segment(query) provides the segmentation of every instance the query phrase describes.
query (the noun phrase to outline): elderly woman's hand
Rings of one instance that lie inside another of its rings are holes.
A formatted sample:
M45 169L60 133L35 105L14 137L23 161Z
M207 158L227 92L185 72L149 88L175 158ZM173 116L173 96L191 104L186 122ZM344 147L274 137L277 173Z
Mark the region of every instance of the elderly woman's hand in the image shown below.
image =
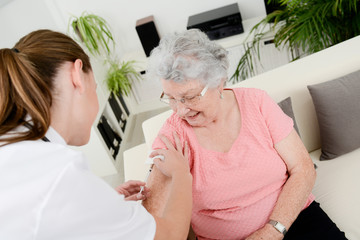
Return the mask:
M149 196L150 192L149 188L145 186L146 184L145 182L133 180L130 180L117 187L116 188L115 190L120 194L121 194L125 196L125 200L135 200L135 201L139 200L143 200L147 198ZM144 187L144 190L140 194L141 187Z
M189 148L187 143L185 140L184 148L182 144L178 134L175 132L173 132L173 135L175 143L173 144L166 136L160 135L160 138L163 142L166 145L167 149L157 149L153 151L150 155L150 157L154 157L157 155L161 155L165 158L162 160L155 158L154 163L159 170L166 176L171 177L177 174L190 174L190 170L189 166L188 157Z
M264 227L256 231L246 238L246 240L270 240L268 239L275 240L279 240L283 239L284 235L279 232L272 226L268 224L267 223Z

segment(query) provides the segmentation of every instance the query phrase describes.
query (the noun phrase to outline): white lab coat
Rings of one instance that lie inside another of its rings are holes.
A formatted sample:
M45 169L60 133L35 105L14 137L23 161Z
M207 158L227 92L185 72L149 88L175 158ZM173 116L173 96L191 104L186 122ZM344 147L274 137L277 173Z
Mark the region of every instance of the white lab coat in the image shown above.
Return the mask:
M136 239L154 239L156 224L154 219L139 202L129 201L124 201L124 197L111 188L107 183L90 172L83 154L67 147L65 141L54 129L50 128L46 135L50 142L39 141L25 141L0 147L0 239L13 240L51 240L69 239L84 240Z

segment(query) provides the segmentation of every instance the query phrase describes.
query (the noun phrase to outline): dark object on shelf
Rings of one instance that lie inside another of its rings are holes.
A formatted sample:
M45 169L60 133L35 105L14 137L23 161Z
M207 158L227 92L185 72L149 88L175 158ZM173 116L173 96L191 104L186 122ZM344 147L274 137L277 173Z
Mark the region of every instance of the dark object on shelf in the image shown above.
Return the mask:
M121 120L119 124L120 124L121 129L124 133L126 126L127 120L126 119L122 119L124 120Z
M266 9L266 13L267 15L277 10L283 10L286 8L286 4L284 5L283 5L277 0L264 0L265 7Z
M197 28L206 33L210 40L214 40L223 38L242 33L244 32L242 22L242 20L237 2L223 7L190 16L188 20L187 29Z
M124 119L126 119L126 117L123 112L113 93L111 93L108 100L112 110L113 111L116 118L118 122L119 122Z
M119 151L120 145L122 140L120 136L112 129L107 120L105 116L103 115L100 120L97 126L98 130L99 130L104 141L110 151L110 152L114 159L116 159L116 157Z
M122 131L124 132L125 130L126 125L127 121L127 117L120 106L117 100L117 98L118 98L121 103L121 105L126 113L129 114L129 111L121 95L117 95L118 97L114 97L116 96L112 93L111 93L108 100L114 114L119 124Z
M121 104L121 105L125 111L128 117L130 114L130 113L125 102L123 98L119 93L117 96L117 97L119 100Z
M127 107L126 106L125 102L121 95L117 95L117 97L112 93L111 93L109 98L109 102L110 106L113 111L117 121L118 121L119 124L122 131L124 132L125 130L126 125L127 121L127 117L123 111L125 111L127 115L129 115L129 111ZM123 108L122 110L117 100L116 99L118 98Z
M264 2L266 10L266 14L268 15L277 10L284 10L286 8L286 4L282 4L277 0L264 0ZM272 23L274 22L274 19L273 18L272 20L268 22Z
M153 16L148 17L137 20L136 25L136 30L140 39L142 45L146 55L148 57L150 56L150 52L156 47L158 46L160 39L155 25Z

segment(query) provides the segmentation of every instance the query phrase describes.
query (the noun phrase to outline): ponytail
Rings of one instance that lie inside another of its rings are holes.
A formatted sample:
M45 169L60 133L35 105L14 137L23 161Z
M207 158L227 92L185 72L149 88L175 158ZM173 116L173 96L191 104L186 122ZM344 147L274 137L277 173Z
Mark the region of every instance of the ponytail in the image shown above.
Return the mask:
M89 58L79 45L66 35L48 30L40 30L31 33L24 37L17 43L13 49L0 49L0 145L8 144L25 140L34 140L42 138L49 128L51 119L50 112L50 108L52 104L52 93L54 85L53 81L59 68L66 62L73 62L77 59L81 59L83 63L83 71L87 73L91 70L91 66ZM23 132L11 132L16 128L27 123L33 127Z

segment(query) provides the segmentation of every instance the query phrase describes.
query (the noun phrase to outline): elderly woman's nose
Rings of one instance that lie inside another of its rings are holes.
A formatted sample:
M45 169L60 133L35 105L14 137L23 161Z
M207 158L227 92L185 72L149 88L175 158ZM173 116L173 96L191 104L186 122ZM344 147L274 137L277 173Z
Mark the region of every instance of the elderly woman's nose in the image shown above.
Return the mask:
M181 103L178 103L176 106L176 110L175 108L176 114L180 117L182 117L186 115L190 110L188 107Z

